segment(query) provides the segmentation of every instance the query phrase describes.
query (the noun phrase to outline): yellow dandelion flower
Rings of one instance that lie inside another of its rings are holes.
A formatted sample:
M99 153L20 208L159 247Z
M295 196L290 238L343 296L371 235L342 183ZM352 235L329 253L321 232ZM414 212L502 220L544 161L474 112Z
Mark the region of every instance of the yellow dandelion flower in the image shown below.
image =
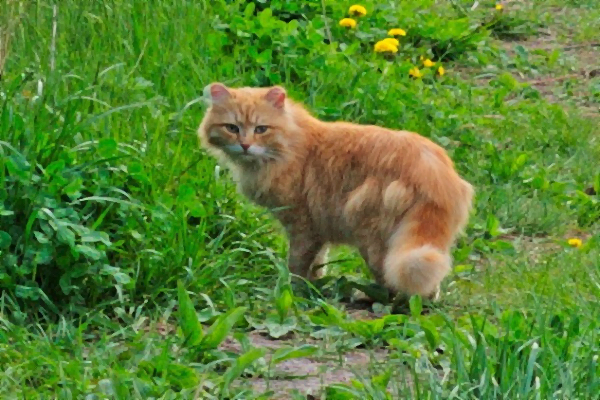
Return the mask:
M443 66L440 66L437 71L440 76L443 76L445 73L445 68L444 70Z
M502 11L503 9L503 5L499 3L495 5L495 9L499 11Z
M340 19L339 24L342 27L353 29L352 28L356 27L357 23L354 19L350 18L345 18L341 20Z
M396 53L398 52L398 48L395 44L390 42L391 41L384 40L380 40L382 41L377 42L374 47L375 52L382 53Z
M580 248L581 247L583 243L581 239L577 238L570 238L572 239L568 239L568 244L573 247L578 248Z
M352 5L349 9L349 14L352 15L361 16L365 16L367 13L367 11L365 7L360 5Z
M436 64L429 59L425 59L423 63L425 67L431 67L435 65Z
M396 47L398 47L400 43L399 42L397 39L393 38L384 38L386 39L381 40L392 44Z
M406 31L402 29L399 28L389 29L388 34L390 36L406 36Z
M409 75L415 78L421 78L423 75L421 71L416 67L414 67L409 70Z

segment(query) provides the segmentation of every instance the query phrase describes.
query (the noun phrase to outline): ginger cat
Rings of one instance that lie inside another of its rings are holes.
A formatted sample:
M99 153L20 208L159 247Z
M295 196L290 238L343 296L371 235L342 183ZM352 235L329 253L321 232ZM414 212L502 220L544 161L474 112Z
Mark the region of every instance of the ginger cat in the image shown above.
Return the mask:
M379 283L395 294L437 296L441 282L451 269L450 250L456 236L467 223L474 193L472 186L458 175L451 160L443 149L428 139L415 133L343 122L323 122L314 117L299 104L288 98L284 89L278 86L267 88L229 88L218 82L205 87L205 96L210 104L198 130L202 145L232 170L240 192L257 204L269 208L284 208L273 212L286 229L290 243L288 265L291 272L305 278L313 279L319 275L312 268L324 263L329 244L346 244L357 247Z

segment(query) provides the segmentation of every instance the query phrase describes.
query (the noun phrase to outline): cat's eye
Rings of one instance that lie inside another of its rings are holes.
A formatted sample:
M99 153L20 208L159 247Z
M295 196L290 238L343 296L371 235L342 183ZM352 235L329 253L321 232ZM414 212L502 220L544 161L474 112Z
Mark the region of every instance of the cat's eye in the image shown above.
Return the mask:
M226 124L224 125L228 132L236 134L239 133L239 128L237 125L233 124Z
M255 127L254 132L256 134L261 134L266 132L268 128L267 126L260 125Z

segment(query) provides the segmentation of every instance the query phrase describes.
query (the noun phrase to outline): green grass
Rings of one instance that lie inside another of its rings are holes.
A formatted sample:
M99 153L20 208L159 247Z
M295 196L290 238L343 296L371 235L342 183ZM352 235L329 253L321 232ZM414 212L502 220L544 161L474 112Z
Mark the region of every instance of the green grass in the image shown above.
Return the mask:
M369 12L352 32L337 26L351 4L328 1L279 2L199 1L184 0L59 2L54 39L52 1L6 2L0 8L0 24L13 32L0 85L0 366L0 398L190 398L272 398L251 388L261 378L273 389L293 373L276 366L293 360L335 363L352 352L385 355L385 363L372 358L364 365L346 363L343 368L354 377L353 383L323 382L328 399L455 398L499 399L600 398L600 306L600 202L590 189L600 192L598 119L572 105L582 100L567 86L556 99L527 81L538 76L559 75L589 65L562 49L527 49L522 40L539 38L539 29L558 29L561 43L588 43L598 29L597 8L592 1L562 1L560 18L552 19L554 2L511 11L511 2L498 14L489 1L470 11L471 2L457 1L435 6L431 0L392 3L364 2ZM388 304L376 304L362 318L346 300L352 287L370 281L363 262L352 249L339 249L318 291L293 284L285 267L287 242L269 214L237 195L230 176L200 149L195 132L205 110L201 98L204 85L217 80L233 86L281 84L323 119L370 123L419 132L444 146L477 191L474 214L454 253L456 270L444 283L442 300L423 311L420 299L412 298L405 314L392 314ZM373 54L373 44L395 26L409 31L394 58ZM424 68L425 78L416 81L407 75L421 54L442 62L447 71L443 78ZM275 351L256 341L259 332L286 346ZM599 104L591 79L585 104ZM567 238L582 237L582 248L568 247ZM222 341L229 335L237 351Z

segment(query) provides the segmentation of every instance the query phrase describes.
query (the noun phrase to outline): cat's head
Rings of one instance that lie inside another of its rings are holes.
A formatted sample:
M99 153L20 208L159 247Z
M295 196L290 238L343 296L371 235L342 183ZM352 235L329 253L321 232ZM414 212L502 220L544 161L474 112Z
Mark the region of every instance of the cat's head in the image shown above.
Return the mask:
M240 163L252 163L258 161L278 160L284 157L289 150L293 137L294 123L289 109L290 103L283 88L278 86L267 88L229 88L220 83L212 83L205 88L204 95L210 105L200 127L199 133L205 145L221 151L227 155L232 161Z

